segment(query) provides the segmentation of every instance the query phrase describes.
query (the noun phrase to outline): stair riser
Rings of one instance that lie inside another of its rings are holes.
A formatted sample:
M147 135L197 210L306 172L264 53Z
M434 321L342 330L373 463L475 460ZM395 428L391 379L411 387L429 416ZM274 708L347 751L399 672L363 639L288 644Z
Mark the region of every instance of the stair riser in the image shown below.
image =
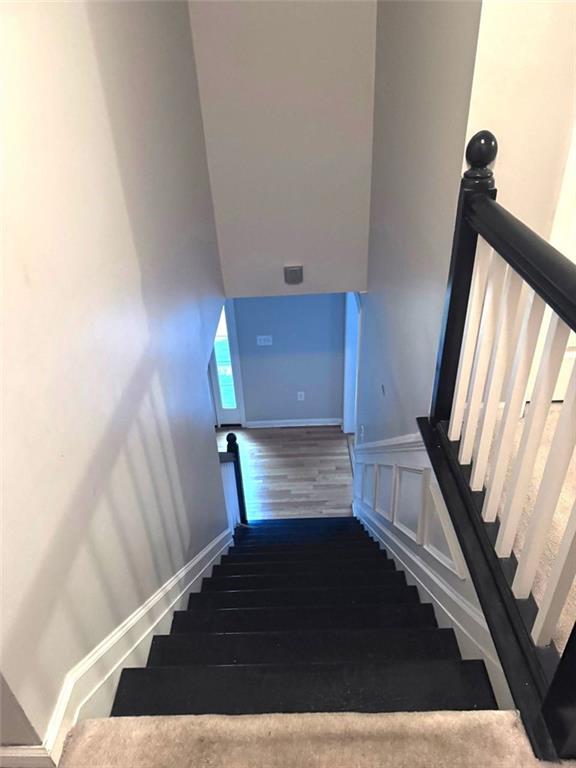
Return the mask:
M433 611L431 605L411 604L386 605L378 604L358 606L300 606L293 608L265 608L239 609L178 611L174 614L171 633L176 634L198 631L217 632L245 632L318 629L372 629L398 627L437 627Z
M309 589L320 588L387 585L397 583L404 583L405 579L404 574L392 570L388 572L365 572L359 571L344 573L317 574L297 573L287 575L279 574L268 574L252 576L233 576L218 578L213 577L203 580L202 591L207 592L254 589L299 588Z
M286 562L295 564L302 561L316 562L327 570L338 569L340 563L362 560L362 562L388 560L386 553L382 550L376 549L367 549L360 552L345 550L341 550L335 554L330 552L317 552L312 554L306 551L300 552L277 552L273 554L267 553L235 553L231 550L229 554L222 556L221 564L234 563L250 563L273 562L280 564Z
M280 562L264 562L258 563L241 563L221 564L213 567L212 574L215 577L237 576L244 575L308 573L313 574L326 573L328 569L325 562L312 561ZM393 570L392 562L386 559L344 561L339 563L334 563L334 567L341 572L348 571L384 571Z
M349 525L360 525L359 519L349 514L349 516L324 516L300 518L286 518L264 519L251 521L248 526L250 529L254 528L275 527L296 526L303 529L310 526L323 527L327 527Z
M434 659L460 659L459 649L453 631L445 629L423 630L388 629L363 632L346 630L338 631L319 631L230 634L211 634L156 636L153 640L147 666L183 666L203 664L228 664L319 663L356 662L360 663Z
M270 537L278 538L295 537L327 538L340 537L356 537L368 535L365 529L358 525L353 527L326 530L321 528L305 530L296 528L288 529L282 529L272 528L264 530L259 530L235 531L234 535L239 538L243 537L247 538Z
M300 668L296 665L163 668L148 668L123 671L112 715L244 714L308 712L362 712L491 709L496 707L482 662L462 662L440 661L431 663L414 663L379 665L312 665Z
M331 522L324 520L315 521L311 518L298 520L281 520L249 523L247 526L237 529L237 533L259 533L269 531L294 531L303 532L353 530L364 530L362 524L355 518L338 518Z
M236 544L231 547L229 552L233 554L268 554L273 556L284 553L306 554L310 557L314 558L316 554L330 554L334 556L341 554L344 556L356 554L362 556L362 553L375 552L380 551L376 542L362 541L347 546L328 544L323 545L315 544L301 544L297 545L281 544L269 545Z
M418 594L415 587L399 586L392 585L379 588L310 590L305 589L293 590L248 590L232 592L209 592L190 594L187 610L202 608L276 607L322 605L349 605L407 603L418 603Z
M280 536L284 537L297 536L322 537L358 536L367 535L365 530L359 525L354 526L338 527L320 527L303 529L295 527L283 527L282 529L272 528L251 528L235 529L235 535L239 537L253 537Z
M234 543L247 546L274 546L278 545L285 546L310 545L317 544L318 546L337 545L344 547L351 543L361 543L369 541L364 534L353 535L349 534L335 536L319 535L315 536L294 534L295 535L286 535L280 534L276 536L271 535L261 536L234 536Z

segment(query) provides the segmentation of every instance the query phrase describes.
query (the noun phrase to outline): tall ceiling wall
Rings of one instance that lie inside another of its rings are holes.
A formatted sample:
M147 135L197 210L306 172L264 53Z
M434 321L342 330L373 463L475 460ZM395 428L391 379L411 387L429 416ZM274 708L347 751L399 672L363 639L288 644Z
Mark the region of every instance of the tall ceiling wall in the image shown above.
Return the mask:
M376 2L194 2L189 3L218 239L226 294L232 297L359 290L366 289L371 173L376 15ZM283 266L302 264L305 276L302 285L289 286L284 283Z

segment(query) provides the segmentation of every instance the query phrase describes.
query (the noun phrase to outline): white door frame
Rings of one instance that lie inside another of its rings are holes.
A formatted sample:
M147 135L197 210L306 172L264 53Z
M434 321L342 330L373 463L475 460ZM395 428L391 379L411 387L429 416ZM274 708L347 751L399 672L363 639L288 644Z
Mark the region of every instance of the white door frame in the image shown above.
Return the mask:
M220 391L214 354L211 355L209 366L209 374L213 396L213 402L218 427L227 424L236 424L245 425L245 410L239 349L237 335L234 303L232 299L226 299L224 306L231 357L231 361L237 408L234 410L222 409L220 399Z
M343 412L342 429L344 433L356 433L357 390L361 324L361 303L359 293L345 293L345 327L344 352Z

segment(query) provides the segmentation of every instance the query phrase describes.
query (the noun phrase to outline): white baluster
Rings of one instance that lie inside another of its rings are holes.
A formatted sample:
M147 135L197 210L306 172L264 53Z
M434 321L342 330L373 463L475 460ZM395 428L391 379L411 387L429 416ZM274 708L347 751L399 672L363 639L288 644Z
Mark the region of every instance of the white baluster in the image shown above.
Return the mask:
M517 273L510 269L507 273L505 286L502 295L495 341L492 351L485 395L477 448L474 454L470 484L473 490L482 490L484 483L495 424L501 399L504 377L512 350L516 347L519 328L518 315L526 305L520 306L520 298L523 282Z
M539 448L555 385L562 361L569 333L569 327L557 316L553 314L547 334L531 401L522 435L520 447L516 458L509 488L500 519L500 527L495 547L498 557L509 557L511 553L532 473L537 452Z
M448 433L450 440L455 441L460 439L472 366L478 335L489 269L492 258L493 251L486 241L478 237L473 275L461 349L453 403Z
M551 570L544 595L532 630L532 638L537 646L549 645L576 575L576 502L575 502L557 554Z
M522 550L512 587L514 593L517 598L527 598L530 594L541 556L545 546L549 529L557 506L576 441L576 363L573 367L566 395L555 431L533 512L527 529L525 543Z
M545 307L544 301L538 296L533 294L532 302L525 315L504 398L505 406L501 426L496 439L496 443L487 484L487 492L482 512L484 520L491 522L495 521L501 500L504 485L513 450L515 432L525 401L526 390Z
M461 464L470 464L477 430L479 414L482 404L487 372L494 336L501 295L507 267L503 259L494 253L490 267L479 332L475 353L467 401L468 405L459 452L459 460Z

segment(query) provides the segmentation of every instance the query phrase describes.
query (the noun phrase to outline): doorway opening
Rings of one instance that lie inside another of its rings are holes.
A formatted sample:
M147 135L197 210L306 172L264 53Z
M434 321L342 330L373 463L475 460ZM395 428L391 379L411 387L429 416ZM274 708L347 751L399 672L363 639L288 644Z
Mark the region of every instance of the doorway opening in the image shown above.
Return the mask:
M215 337L214 347L209 366L209 374L215 417L216 426L239 425L244 423L244 408L236 332L233 301L226 301L222 309Z

